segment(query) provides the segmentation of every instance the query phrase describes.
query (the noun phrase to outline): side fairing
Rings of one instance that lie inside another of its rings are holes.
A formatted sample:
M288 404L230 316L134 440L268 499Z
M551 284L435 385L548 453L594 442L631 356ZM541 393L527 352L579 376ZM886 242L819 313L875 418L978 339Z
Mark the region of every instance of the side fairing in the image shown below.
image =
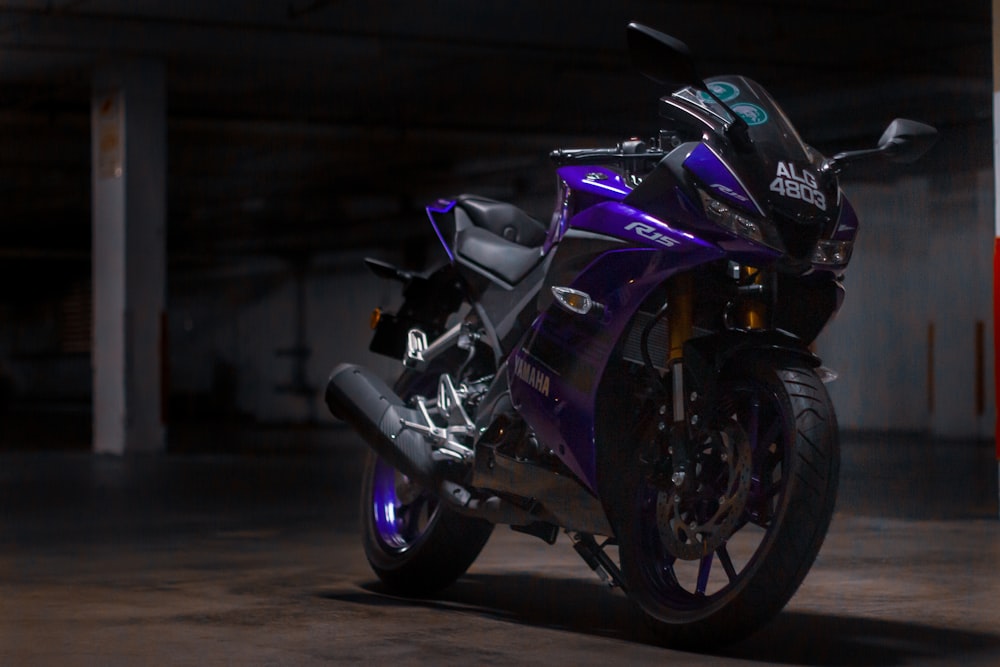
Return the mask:
M840 207L839 216L832 232L830 238L843 241L854 241L859 226L859 222L855 210L846 197L840 194Z
M765 211L753 196L748 186L728 167L723 159L708 144L702 143L692 150L682 165L714 195L754 215L761 216L765 215Z
M617 239L625 243L656 249L680 248L682 244L709 245L690 234L668 224L661 219L627 204L615 202L605 202L589 209L572 219L572 230L594 233ZM686 205L683 195L678 191L675 195L674 208L672 218L687 217L683 210ZM663 198L670 198L671 194L666 194Z
M661 221L622 204L609 202L590 208L575 219L563 245L581 237L593 245L585 266L575 271L560 270L560 255L565 251L561 243L541 292L548 293L553 285L566 286L587 293L600 306L584 316L568 311L550 299L534 322L523 344L515 348L507 368L513 401L543 444L552 449L592 490L596 488L594 403L601 377L620 337L642 302L661 283L674 274L723 256L721 249L671 228Z
M611 200L620 201L633 189L627 184L618 171L602 166L564 166L557 170L558 177L564 182L575 192L604 200Z
M620 172L604 166L564 166L557 170L559 189L557 205L543 250L547 253L560 242L569 229L570 221L582 211L592 206L608 201L622 201L631 191L631 187L627 185Z
M433 204L426 207L426 212L437 237L444 248L450 261L455 262L455 252L451 245L455 232L455 224L452 213L456 205L456 200L439 199Z

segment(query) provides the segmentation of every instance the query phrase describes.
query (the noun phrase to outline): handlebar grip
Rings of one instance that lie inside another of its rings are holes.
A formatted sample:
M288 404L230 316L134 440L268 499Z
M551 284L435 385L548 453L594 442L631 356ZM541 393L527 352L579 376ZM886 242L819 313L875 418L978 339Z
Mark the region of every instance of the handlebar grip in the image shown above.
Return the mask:
M594 148L592 149L558 149L554 150L550 153L550 157L556 164L561 166L567 164L604 164L614 160L621 156L621 154L618 148Z
M550 152L550 158L560 167L568 164L593 165L609 164L615 162L645 160L658 160L666 154L660 150L654 150L639 152L625 152L619 147L613 148L571 149L557 149Z

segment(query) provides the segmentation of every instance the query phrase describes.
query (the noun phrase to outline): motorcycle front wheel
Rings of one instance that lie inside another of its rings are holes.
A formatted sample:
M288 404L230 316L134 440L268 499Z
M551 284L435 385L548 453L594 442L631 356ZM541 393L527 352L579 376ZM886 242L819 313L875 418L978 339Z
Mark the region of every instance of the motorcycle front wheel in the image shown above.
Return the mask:
M363 474L360 508L363 547L369 564L380 580L396 593L409 596L426 596L446 587L467 571L485 545L493 530L493 523L456 514L442 504L434 493L418 485L370 451ZM437 375L407 372L396 382L396 391L403 398L426 392L436 387Z
M630 511L622 512L617 529L621 564L631 599L638 603L660 638L670 645L695 648L739 641L778 613L793 595L810 568L823 542L834 508L839 468L839 451L835 413L824 386L811 368L797 365L775 365L760 361L738 367L722 380L712 401L715 420L725 422L730 433L739 432L740 447L730 447L730 457L743 456L741 494L731 517L719 522L724 540L705 539L677 521L682 501L678 492L648 472L649 467L635 459L624 476L621 501ZM726 504L703 489L724 474L698 481L701 506L710 505L709 513ZM726 499L732 488L714 489L717 498ZM692 517L699 509L690 503ZM648 431L639 437L655 437Z

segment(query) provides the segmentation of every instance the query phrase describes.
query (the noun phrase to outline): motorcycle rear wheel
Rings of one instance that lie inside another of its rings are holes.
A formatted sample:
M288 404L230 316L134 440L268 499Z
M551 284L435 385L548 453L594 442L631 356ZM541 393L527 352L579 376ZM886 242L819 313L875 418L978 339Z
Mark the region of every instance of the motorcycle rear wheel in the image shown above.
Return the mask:
M448 586L465 573L484 547L493 530L493 523L456 514L441 503L435 494L418 486L370 451L363 474L360 508L363 547L369 564L379 579L395 593L416 597L429 595ZM436 388L437 374L418 374L407 372L396 383L396 392L404 398Z
M760 362L743 365L723 380L713 402L728 420L731 414L746 434L752 453L751 481L746 504L736 530L717 548L698 560L679 560L668 551L657 506L663 507L662 494L674 492L652 482L636 460L628 467L621 502L633 511L623 512L618 526L619 554L630 597L636 601L662 640L672 646L697 648L735 642L767 622L786 605L804 578L822 545L834 508L839 468L839 451L835 413L825 388L812 369L794 364L781 366Z

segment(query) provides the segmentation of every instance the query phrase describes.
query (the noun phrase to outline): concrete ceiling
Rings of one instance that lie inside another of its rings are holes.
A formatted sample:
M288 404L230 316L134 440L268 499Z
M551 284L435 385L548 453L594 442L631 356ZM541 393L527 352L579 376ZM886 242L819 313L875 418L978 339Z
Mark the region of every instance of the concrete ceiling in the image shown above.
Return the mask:
M664 92L632 71L625 50L624 27L629 20L644 21L689 43L705 74L741 73L761 81L780 100L807 140L822 149L868 147L892 117L907 116L930 122L946 133L990 122L992 107L990 4L984 0L819 3L808 0L669 2L658 0L579 1L541 0L294 0L212 3L201 0L13 0L0 6L0 262L86 260L90 241L90 95L94 67L119 59L154 58L166 63L168 97L168 221L171 264L199 263L234 254L323 250L374 245L424 234L420 206L439 195L471 190L521 202L547 202L554 187L545 155L554 147L611 144L630 135L651 136L657 128L655 99Z

